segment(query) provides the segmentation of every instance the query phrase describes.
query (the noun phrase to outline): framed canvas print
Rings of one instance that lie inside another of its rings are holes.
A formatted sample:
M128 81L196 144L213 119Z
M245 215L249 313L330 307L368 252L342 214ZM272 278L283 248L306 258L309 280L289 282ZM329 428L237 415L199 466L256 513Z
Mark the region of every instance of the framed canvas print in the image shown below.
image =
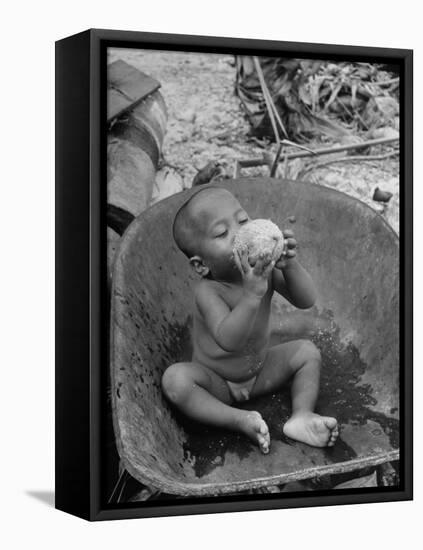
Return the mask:
M90 30L56 42L56 508L92 520L406 500L412 496L412 52L407 50L97 30Z

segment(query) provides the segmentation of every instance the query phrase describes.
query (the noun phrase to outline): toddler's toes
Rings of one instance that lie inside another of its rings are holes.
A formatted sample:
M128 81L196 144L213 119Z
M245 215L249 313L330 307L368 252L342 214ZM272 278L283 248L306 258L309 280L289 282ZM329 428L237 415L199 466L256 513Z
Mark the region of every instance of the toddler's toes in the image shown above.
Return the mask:
M337 427L337 421L335 418L331 417L322 417L325 425L331 431L335 430Z
M259 445L260 450L265 454L269 453L270 441L270 434L266 423L258 412L254 411L250 411L242 414L240 422L240 429L250 437L255 443Z
M270 437L268 428L267 424L263 421L260 426L259 430L258 439L260 447L263 453L267 454L269 451L270 441Z
M269 433L268 427L266 423L263 420L263 423L261 423L260 428L259 430L262 435L268 435Z
M269 451L269 439L259 434L257 438L258 440L259 446L261 450L264 454L267 454Z
M328 442L328 446L334 446L339 434L339 429L337 425L332 431L330 434L329 440Z
M338 427L337 420L332 417L325 417L312 412L295 413L284 425L283 431L286 436L306 444L318 447L334 446L333 445L338 435Z

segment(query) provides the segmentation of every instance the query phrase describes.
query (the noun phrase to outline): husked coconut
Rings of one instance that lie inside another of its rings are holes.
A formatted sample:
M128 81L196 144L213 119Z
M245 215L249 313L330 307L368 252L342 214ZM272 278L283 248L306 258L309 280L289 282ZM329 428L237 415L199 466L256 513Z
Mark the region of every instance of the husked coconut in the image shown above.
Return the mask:
M270 254L273 260L278 260L284 250L284 239L283 234L279 227L270 220L266 219L255 219L241 226L234 239L233 251L241 251L247 249L249 261L253 266L261 254Z

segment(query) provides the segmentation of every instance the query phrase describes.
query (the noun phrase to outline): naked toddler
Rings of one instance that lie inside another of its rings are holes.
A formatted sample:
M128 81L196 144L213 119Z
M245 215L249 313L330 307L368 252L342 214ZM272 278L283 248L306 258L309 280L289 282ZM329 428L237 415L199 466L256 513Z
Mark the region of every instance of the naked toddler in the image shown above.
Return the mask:
M291 230L284 231L286 252L276 260L269 254L261 256L253 263L245 250L233 251L234 237L240 227L251 220L238 201L228 190L215 186L203 187L183 205L175 216L173 230L175 241L201 279L194 292L193 335L193 353L191 362L176 363L167 368L162 378L163 391L172 404L189 417L203 423L241 432L251 438L265 454L269 451L270 437L267 425L258 412L238 409L236 403L276 390L292 378L292 415L284 425L283 432L291 438L316 447L333 446L338 435L338 426L335 418L317 415L314 410L318 394L321 361L318 349L309 340L295 340L269 348L269 322L272 295L275 290L297 308L309 308L315 303L316 292L312 279L296 258L296 242Z

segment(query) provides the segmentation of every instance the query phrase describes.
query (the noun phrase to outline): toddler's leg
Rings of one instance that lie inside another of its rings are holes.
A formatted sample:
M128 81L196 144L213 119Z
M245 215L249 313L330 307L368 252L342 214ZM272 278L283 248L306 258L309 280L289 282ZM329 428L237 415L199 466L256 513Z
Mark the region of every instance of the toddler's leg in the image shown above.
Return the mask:
M251 397L277 389L293 376L291 392L292 396L292 415L285 425L283 431L289 437L311 445L320 447L327 446L333 446L338 436L338 427L336 418L321 416L313 412L318 397L321 359L320 353L314 344L307 340L298 340L276 346L270 349L268 354L251 393Z
M177 363L169 367L162 376L162 388L167 398L180 410L189 417L202 423L242 432L252 439L265 454L269 451L270 439L267 425L258 412L241 410L230 406L232 400L226 382L212 370L195 363Z

